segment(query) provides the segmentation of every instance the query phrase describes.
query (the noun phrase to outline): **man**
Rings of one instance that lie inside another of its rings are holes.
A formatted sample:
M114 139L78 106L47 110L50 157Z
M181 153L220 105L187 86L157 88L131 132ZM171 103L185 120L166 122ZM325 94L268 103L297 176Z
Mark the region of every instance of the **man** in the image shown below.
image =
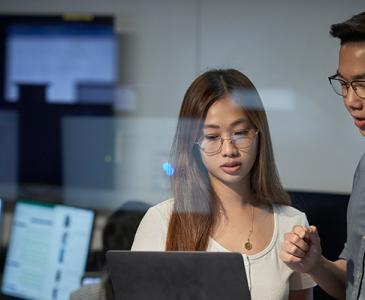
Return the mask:
M359 162L354 176L353 189L348 206L347 217L347 242L337 261L333 262L322 256L319 236L317 230L314 226L305 227L295 226L291 232L286 234L281 249L280 258L291 268L296 271L309 273L321 288L334 297L343 299L358 299L365 299L365 153ZM331 35L341 41L338 70L335 75L328 78L335 92L341 96L348 111L352 117L355 125L365 138L365 11L342 23L331 25Z

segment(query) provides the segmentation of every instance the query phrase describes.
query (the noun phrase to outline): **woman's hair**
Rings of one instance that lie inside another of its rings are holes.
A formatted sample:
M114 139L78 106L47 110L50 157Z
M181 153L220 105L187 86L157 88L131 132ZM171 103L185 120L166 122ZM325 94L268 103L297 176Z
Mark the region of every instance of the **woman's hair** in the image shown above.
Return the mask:
M171 160L175 169L174 175L171 182L174 199L174 208L170 219L166 243L166 250L192 251L197 250L203 251L207 248L209 236L215 223L220 205L219 200L212 189L206 169L202 162L199 147L195 143L201 135L204 122L208 111L212 104L224 97L229 96L242 107L253 126L259 130L257 157L250 173L251 188L258 204L267 204L276 203L289 205L289 197L281 185L275 165L270 135L266 116L261 99L256 89L250 80L240 72L234 69L226 69L222 70L211 70L204 73L194 80L184 96L171 152Z

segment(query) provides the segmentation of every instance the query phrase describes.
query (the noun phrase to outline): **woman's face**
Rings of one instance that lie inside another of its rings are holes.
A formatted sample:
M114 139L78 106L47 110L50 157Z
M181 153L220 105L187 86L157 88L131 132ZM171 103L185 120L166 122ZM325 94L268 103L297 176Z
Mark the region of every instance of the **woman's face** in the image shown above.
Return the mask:
M219 182L229 186L237 186L249 183L251 170L256 159L257 153L257 137L256 130L249 120L245 112L228 96L220 99L213 104L209 109L203 126L200 147L200 151L203 163L207 170L212 186ZM221 138L223 138L223 144L221 144ZM218 149L214 151L211 150Z

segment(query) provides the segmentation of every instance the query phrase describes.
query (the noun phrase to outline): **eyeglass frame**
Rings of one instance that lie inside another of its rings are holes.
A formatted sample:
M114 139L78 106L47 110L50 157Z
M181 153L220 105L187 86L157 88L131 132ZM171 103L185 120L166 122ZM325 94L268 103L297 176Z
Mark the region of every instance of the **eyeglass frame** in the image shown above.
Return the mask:
M210 152L206 152L202 147L201 149L200 143L203 138L205 138L204 134L203 136L200 137L197 142L193 143L196 144L204 153L209 154L217 154L221 152L222 150L223 144L225 140L230 140L231 142L237 149L241 150L243 149L239 148L235 145L233 135L227 138L220 137L220 145L217 151ZM258 129L251 128L246 130L249 131L255 130L254 135L254 139L253 137L252 142L256 137L260 131L259 129Z
M336 94L342 96L342 97L346 97L348 94L348 90L350 86L354 91L356 95L360 98L365 100L365 97L363 97L359 96L356 90L358 88L354 87L353 83L360 82L364 82L365 84L365 79L357 79L349 81L344 80L339 78L335 78L339 75L338 74L334 74L334 75L328 77L330 84ZM337 93L332 83L332 80L334 80L345 83L346 85L346 94L344 95Z

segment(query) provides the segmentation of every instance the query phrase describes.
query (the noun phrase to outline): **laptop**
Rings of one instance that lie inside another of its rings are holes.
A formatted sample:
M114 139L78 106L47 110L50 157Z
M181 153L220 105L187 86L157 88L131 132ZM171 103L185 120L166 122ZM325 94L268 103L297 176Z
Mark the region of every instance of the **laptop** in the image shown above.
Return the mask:
M151 300L228 300L236 299L251 300L242 255L238 253L206 252L173 252L115 251L107 251L106 258L108 271L111 278L115 299L142 300L146 299Z

